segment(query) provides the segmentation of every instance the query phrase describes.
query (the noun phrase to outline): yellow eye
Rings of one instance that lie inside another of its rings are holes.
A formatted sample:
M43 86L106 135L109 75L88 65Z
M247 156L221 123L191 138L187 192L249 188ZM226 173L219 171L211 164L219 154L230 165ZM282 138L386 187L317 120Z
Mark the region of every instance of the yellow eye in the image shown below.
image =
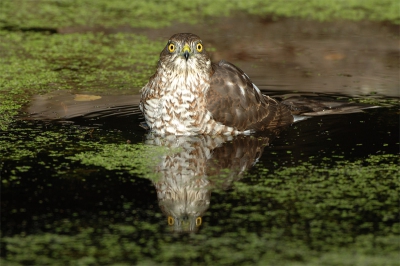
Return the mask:
M171 44L168 45L168 48L169 52L174 52L175 50L175 45L171 43Z
M203 48L202 44L200 43L199 42L196 46L196 48L198 52L202 52Z

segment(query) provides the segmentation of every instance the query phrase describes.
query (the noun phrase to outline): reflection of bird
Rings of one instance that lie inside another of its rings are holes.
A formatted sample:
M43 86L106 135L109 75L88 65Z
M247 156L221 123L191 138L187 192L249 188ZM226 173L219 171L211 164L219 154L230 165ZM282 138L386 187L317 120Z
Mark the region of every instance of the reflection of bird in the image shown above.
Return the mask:
M262 94L245 73L234 65L224 61L212 63L199 37L189 33L182 33L173 35L160 55L160 58L156 72L142 90L142 95L140 106L150 129L156 133L161 134L191 135L196 134L218 134L231 135L246 134L287 125L293 122L293 118L289 109L274 99Z
M146 141L147 144L168 147L171 151L162 156L156 170L160 174L160 178L154 181L161 210L168 218L168 223L175 232L192 232L197 230L201 224L203 215L210 205L211 189L215 188L228 189L232 182L241 178L243 172L253 165L256 160L261 156L264 146L268 145L270 139L273 135L260 137L246 136L240 136L233 139L229 136L212 136L208 135L186 136L169 135L164 137L157 135L149 134Z

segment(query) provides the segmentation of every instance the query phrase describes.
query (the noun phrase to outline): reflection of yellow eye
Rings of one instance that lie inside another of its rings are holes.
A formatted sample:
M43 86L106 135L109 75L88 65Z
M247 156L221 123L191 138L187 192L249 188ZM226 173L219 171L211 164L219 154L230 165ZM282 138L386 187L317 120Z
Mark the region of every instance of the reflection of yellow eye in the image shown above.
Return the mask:
M203 48L202 44L200 43L199 42L196 46L196 48L198 52L202 52Z
M168 216L168 224L170 225L174 225L174 218L170 216Z
M200 226L202 223L202 218L201 217L197 217L196 220L196 226Z
M169 52L174 52L175 50L175 45L171 43L171 44L168 45L168 48Z

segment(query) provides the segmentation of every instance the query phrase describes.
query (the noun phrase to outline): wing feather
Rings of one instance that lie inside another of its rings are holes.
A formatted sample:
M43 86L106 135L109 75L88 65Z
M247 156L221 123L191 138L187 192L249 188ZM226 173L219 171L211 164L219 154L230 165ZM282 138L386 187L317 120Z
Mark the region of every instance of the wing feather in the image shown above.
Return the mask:
M287 125L293 122L293 117L290 110L284 105L274 99L262 94L258 88L253 84L249 78L243 71L232 64L222 60L217 64L213 64L214 73L211 80L211 85L207 93L207 109L212 113L213 119L227 126L234 127L241 131L248 130L262 131Z

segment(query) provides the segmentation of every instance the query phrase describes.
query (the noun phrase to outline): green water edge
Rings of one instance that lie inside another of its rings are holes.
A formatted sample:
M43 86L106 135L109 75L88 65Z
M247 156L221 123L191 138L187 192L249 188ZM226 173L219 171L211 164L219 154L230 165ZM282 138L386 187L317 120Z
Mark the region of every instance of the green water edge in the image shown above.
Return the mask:
M98 33L55 34L61 29L68 27L99 27L107 28L119 26L158 28L168 26L175 22L192 23L202 23L216 17L233 15L238 12L277 19L281 17L295 17L323 21L337 19L345 19L354 21L367 20L400 24L400 3L395 0L350 0L346 1L320 0L311 0L283 1L277 0L229 1L225 0L179 1L129 1L125 0L107 1L76 0L72 1L44 1L6 0L0 2L0 56L1 60L0 69L2 76L0 80L0 129L5 130L23 105L27 104L32 95L41 94L56 90L91 91L111 91L115 89L120 93L137 93L139 88L144 85L153 71L160 51L165 41L150 41L145 37L132 34L112 34L106 35Z
M49 226L51 233L2 237L2 248L7 249L7 257L1 259L1 264L10 265L55 264L78 265L107 264L114 265L215 264L266 265L271 264L302 265L398 265L399 225L394 222L398 213L399 190L398 155L381 155L351 162L338 160L337 167L309 162L293 167L285 167L272 173L267 169L258 169L260 176L247 175L250 183L238 181L230 191L213 191L213 194L241 204L216 202L210 205L209 213L230 212L231 218L221 221L219 226L207 227L207 216L201 233L182 237L156 235L166 225L164 220L156 224L127 217L127 223L115 224L104 221L97 224L81 225L79 219L59 221ZM284 1L201 1L193 8L195 2L169 1L161 3L133 1L0 1L0 8L0 55L2 62L0 66L0 119L2 128L8 131L0 139L0 151L3 160L18 162L2 181L3 189L23 183L18 177L31 169L23 162L36 157L38 153L46 153L52 160L42 162L42 168L51 169L56 178L68 176L84 182L90 175L90 165L97 171L99 166L122 174L130 173L141 176L147 175L149 162L143 159L142 152L159 153L141 145L115 144L123 142L121 137L102 142L101 136L94 141L89 138L90 130L78 128L67 132L52 131L15 129L13 118L32 95L58 90L101 92L114 89L120 93L136 93L152 73L164 42L150 41L145 37L129 34L115 34L87 33L58 35L50 31L37 33L23 30L35 28L57 28L82 25L111 27L121 25L136 27L164 27L175 21L194 23L213 16L229 15L236 11L275 17L294 16L319 20L337 19L389 21L399 25L399 1L297 1L297 6ZM252 208L243 208L259 202L270 202L264 209L258 203ZM117 154L111 162L109 153ZM362 217L371 217L371 221L364 221ZM78 167L72 171L71 163ZM21 140L20 135L30 136ZM379 100L367 103L379 104Z
M106 265L211 265L364 265L369 262L375 265L397 265L398 256L400 225L394 221L398 220L400 179L398 168L399 156L387 154L351 161L332 156L320 162L304 162L292 167L282 166L274 170L257 165L256 174L248 173L242 180L235 182L229 190L215 189L212 196L212 204L204 216L201 234L180 235L168 234L166 223L159 210L150 213L157 221L138 220L137 209L132 207L132 202L124 201L123 205L125 222L111 222L119 216L119 211L101 213L103 217L90 222L74 214L65 219L46 224L47 233L27 234L23 232L17 235L2 237L2 248L7 252L1 261L6 265ZM66 179L73 184L96 183L96 173L102 172L102 178L111 182L138 183L138 177L156 179L149 175L157 160L153 159L171 151L163 148L126 143L118 132L110 132L109 136L77 128L68 134L57 131L59 127L46 131L38 130L31 132L24 142L14 142L13 149L26 151L19 154L11 154L11 143L7 149L9 156L4 159L19 161L2 182L3 192L9 187L16 191L32 178L21 179L21 175L29 169L23 167L24 163L42 158L46 161L35 166L37 173L41 168L50 170L52 178L47 180L48 190L60 179ZM217 225L209 225L211 214L223 217L222 213L228 214L225 219L220 218ZM28 210L12 210L12 214L24 213ZM20 135L25 133L19 128L15 130ZM0 148L7 143L2 141Z
M20 234L2 237L1 245L6 254L1 260L6 265L91 265L95 264L120 265L211 265L364 265L369 262L375 265L397 265L400 227L398 221L400 180L398 155L384 154L357 160L344 160L343 156L332 155L321 160L312 157L308 162L281 165L275 169L268 169L258 163L255 169L233 184L228 190L214 188L210 207L204 217L200 234L180 235L169 234L165 219L157 207L148 213L157 221L141 220L131 202L123 199L124 222L111 222L118 219L120 211L111 212L101 211L101 218L91 222L72 213L68 218L46 224L46 233ZM152 170L157 163L157 158L174 150L141 144L129 144L120 132L106 131L75 126L46 125L45 131L40 124L35 128L35 122L22 121L29 126L25 129L20 125L10 130L8 135L0 137L0 152L3 156L3 164L8 163L7 174L2 170L2 191L15 191L26 186L36 175L23 175L32 169L28 166L35 162L35 173L48 172L52 177L47 179L46 189L56 186L59 179L74 184L95 184L100 176L103 182L136 183L142 179L158 180ZM210 225L211 214L218 217L218 225ZM12 211L9 215L27 212L26 208Z
M99 33L70 34L66 35L53 34L10 32L0 31L0 37L2 41L0 45L0 55L3 63L0 67L2 75L0 82L1 97L0 114L1 121L0 125L4 130L24 104L28 103L31 96L37 94L43 94L58 90L68 90L90 92L116 93L123 94L138 94L138 88L144 84L154 71L160 50L163 44L156 42L151 42L145 37L132 34L113 34L107 35Z

